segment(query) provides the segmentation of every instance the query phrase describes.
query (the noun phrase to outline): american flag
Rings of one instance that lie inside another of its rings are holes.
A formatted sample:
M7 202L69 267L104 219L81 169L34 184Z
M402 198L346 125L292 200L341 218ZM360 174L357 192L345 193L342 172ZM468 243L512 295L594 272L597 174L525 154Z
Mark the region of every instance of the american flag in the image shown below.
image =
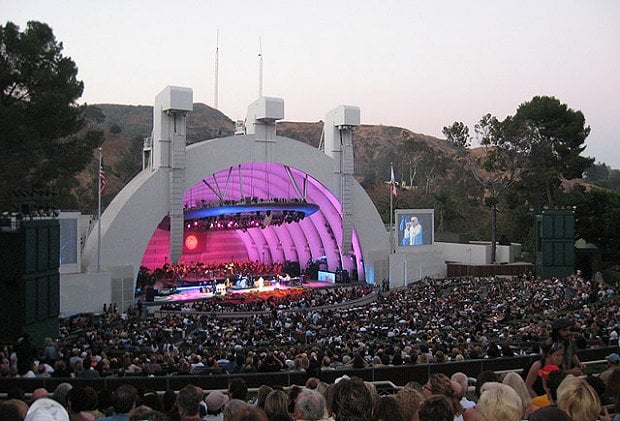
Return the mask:
M103 157L101 160L99 171L99 172L100 191L102 195L104 191L106 186L106 176L103 164Z

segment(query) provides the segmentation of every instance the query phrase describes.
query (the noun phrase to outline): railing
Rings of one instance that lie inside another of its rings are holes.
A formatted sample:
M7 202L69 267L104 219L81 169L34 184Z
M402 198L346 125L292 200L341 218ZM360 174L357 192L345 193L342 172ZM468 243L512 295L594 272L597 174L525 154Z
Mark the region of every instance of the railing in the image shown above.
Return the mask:
M75 386L90 386L97 390L113 390L124 384L130 384L138 388L158 391L179 390L189 383L202 387L205 391L226 389L231 378L240 377L245 380L249 388L257 388L263 385L276 385L287 387L294 385L303 385L310 376L305 372L287 371L289 372L257 373L247 373L203 376L199 375L168 375L149 377L137 376L115 377L107 377L91 379L71 378L0 378L0 394L5 394L18 386L28 394L38 388L44 388L51 392L61 383L68 382ZM432 373L443 373L449 376L456 372L462 372L475 379L482 370L502 371L523 369L533 356L520 356L508 358L469 360L457 362L365 368L361 369L346 369L322 370L315 376L328 383L332 383L342 375L355 376L371 382L389 382L401 386L410 381L416 381L423 385ZM607 347L590 349L577 352L582 362L603 360L606 355L617 351L617 347Z

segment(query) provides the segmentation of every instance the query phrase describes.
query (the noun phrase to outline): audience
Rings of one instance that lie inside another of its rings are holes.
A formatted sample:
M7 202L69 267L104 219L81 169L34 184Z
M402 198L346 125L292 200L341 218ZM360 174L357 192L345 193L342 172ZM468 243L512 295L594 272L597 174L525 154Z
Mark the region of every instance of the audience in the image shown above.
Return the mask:
M138 396L137 390L132 385L120 385L114 392L112 400L113 410L113 414L107 417L101 418L101 421L120 421L129 419L129 412L136 407L136 404Z
M405 421L418 421L419 417L418 413L422 402L424 398L421 392L412 388L405 386L396 393L396 398L402 410Z
M608 379L611 374L616 368L620 367L620 355L617 353L613 353L606 356L607 363L608 365L607 369L603 371L600 375L601 380L607 384Z
M486 382L482 388L482 393L479 399L477 407L483 417L487 420L518 421L522 419L522 412L523 412L521 399L515 390L505 384L494 382Z
M179 392L176 399L176 405L178 412L180 421L197 421L201 419L200 412L201 397L196 388L196 386L189 384L182 388Z
M325 289L307 289L299 299L273 298L255 301L269 309L238 318L216 317L193 310L193 306L219 306L222 300L204 300L188 304L175 304L181 309L189 305L188 311L157 312L157 317L129 318L114 311L100 315L85 315L61 320L60 337L56 343L47 342L33 358L45 359L46 354L59 358L54 363L65 376L104 376L185 374L189 373L208 374L265 371L305 370L314 374L338 368L379 367L427 362L452 361L485 358L500 358L511 353L530 353L527 347L515 348L516 343L534 344L549 336L553 313L570 307L574 334L594 345L607 343L611 334L620 331L616 322L620 304L614 297L593 304L590 298L607 289L577 276L547 280L524 275L510 279L487 278L427 280L378 296L372 296L369 303L350 308L324 308L367 296L374 289L366 286L341 286ZM17 376L15 367L27 365L23 361L32 351L16 353L11 345L0 346L0 355L15 355L15 364L8 362L0 367L0 376ZM537 377L538 367L533 367L530 378L540 383L539 394L543 394L542 380ZM226 309L247 311L249 303ZM524 296L523 300L512 300L517 291ZM219 314L223 309L208 307ZM23 344L19 349L31 349ZM46 352L52 346L56 352Z
M45 420L58 421L69 421L70 419L65 407L53 400L48 398L40 398L33 402L30 406L23 421L41 421Z
M564 411L574 420L596 420L601 413L601 402L595 390L588 384L586 380L569 374L562 382L558 388L557 393L557 404L558 408ZM606 418L610 419L608 413Z
M521 410L521 417L527 419L529 415L533 412L539 408L532 403L532 398L523 379L520 375L515 372L509 372L504 376L503 383L504 384L512 388L516 392L520 399L522 407Z
M256 406L264 410L265 401L267 397L273 390L270 386L265 385L261 385L257 391Z
M293 416L296 421L319 421L326 420L327 416L327 411L325 398L317 391L309 389L304 389L299 395L296 400Z
M152 390L139 394L132 385L120 385L110 397L72 380L61 384L51 393L42 388L33 391L29 409L23 391L13 390L0 405L0 419L38 419L49 414L74 421L109 420L293 420L454 420L585 419L611 419L601 408L601 399L589 383L560 369L566 345L544 339L569 325L580 339L569 346L574 347L582 343L605 344L619 331L620 302L604 287L575 276L564 279L544 280L527 275L500 281L494 278L430 280L376 297L367 295L373 288L356 286L304 292L295 300L275 299L238 309L264 308L249 317L217 318L201 309L234 312L235 307L212 307L219 303L193 303L154 317L132 318L114 311L99 315L82 315L61 321L61 336L57 342L47 338L43 347L34 351L28 337L14 345L0 346L0 377L45 377L62 373L87 381L97 377L186 375L187 385L178 392L168 391L162 396ZM508 356L530 352L519 343L543 344L542 354L527 372L527 384L517 373L508 373L500 384L496 372L480 372L476 385L478 405L467 397L469 378L463 373L455 373L451 379L440 373L431 374L423 388L413 382L394 395L380 396L374 385L355 377L341 376L334 384L321 383L320 378L342 368L401 366L422 361L433 363ZM248 405L248 388L243 378L231 377L226 393L211 390L202 401L203 390L192 384L191 372L203 374L289 371L304 371L310 376L304 387L292 386L287 392L265 385L258 389L256 405ZM589 379L592 384L607 382L608 394L618 402L620 369L614 366L618 354L610 354L604 378ZM367 302L349 308L340 304L368 296ZM555 312L570 309L571 319L556 319ZM535 402L547 408L536 409L531 390L543 389ZM511 300L516 290L525 298ZM592 303L591 297L605 298ZM564 344L572 339L563 336Z
M247 396L248 389L245 380L241 378L234 378L230 380L228 387L228 394L231 399L236 399L244 401L246 400Z
M559 342L554 342L552 343L546 343L541 346L541 358L533 363L529 369L526 379L526 385L532 399L545 393L545 381L551 371L560 369L565 349L563 345Z
M231 421L235 419L234 417L244 413L248 406L249 405L245 402L237 399L233 399L228 402L225 406L222 416L222 421Z
M607 392L611 399L612 398L615 404L615 411L618 415L614 419L614 421L620 421L620 367L614 369L614 370L609 377L607 383Z
M528 421L572 421L571 417L565 412L555 406L546 406L548 407L541 408L535 411L529 416Z
M460 397L460 403L463 409L465 410L469 408L473 407L477 404L473 401L468 399L467 395L469 388L469 381L468 376L461 372L457 372L451 376L451 380L455 382L459 385L460 391L457 396Z
M455 390L455 386L451 380L445 375L441 373L433 373L427 382L423 387L423 394L426 400L433 395L443 395L448 399L452 406L454 421L463 420L463 407L461 406L459 397L460 391L460 386L458 386L458 390Z
M23 421L29 409L28 404L22 400L16 399L10 399L5 401L0 402L0 420L7 421Z
M265 407L264 409L270 421L279 420L292 420L288 411L288 396L284 391L280 390L274 390L270 392L265 401Z
M268 421L266 414L259 408L251 406L245 406L245 407L236 412L231 421Z
M450 399L443 395L431 395L423 401L419 413L419 417L420 421L453 421L455 417L454 407Z
M405 421L405 417L403 412L397 400L392 396L383 396L378 399L373 412L373 419L379 421Z
M223 418L223 412L225 407L229 400L229 396L219 391L212 391L206 396L205 401L207 408L207 413L204 419L208 421L221 421Z
M545 384L545 394L537 397L532 400L532 404L540 408L542 408L551 405L556 405L557 399L557 391L559 386L567 375L567 372L559 369L555 369L550 372L547 376Z
M76 386L70 390L66 398L66 404L65 406L69 414L71 421L94 421L96 418L92 411L96 411L97 403L97 396L95 391L89 387Z
M373 399L371 393L361 379L357 378L345 378L335 383L333 390L333 394L330 407L335 421L365 421L372 418L373 404Z

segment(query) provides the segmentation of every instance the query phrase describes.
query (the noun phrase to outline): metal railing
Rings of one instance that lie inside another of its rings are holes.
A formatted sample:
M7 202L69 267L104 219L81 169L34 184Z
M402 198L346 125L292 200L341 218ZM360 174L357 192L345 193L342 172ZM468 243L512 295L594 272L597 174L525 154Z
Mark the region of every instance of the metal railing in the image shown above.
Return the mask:
M356 376L370 382L388 382L401 386L411 381L416 381L422 385L432 373L443 373L449 376L457 372L463 372L469 377L476 378L481 371L488 370L499 372L510 370L517 371L527 366L535 356L518 356L518 357L472 360L443 363L376 367L357 369L339 369L321 370L314 373L308 373L304 371L285 371L265 373L240 373L220 375L176 375L146 376L105 377L88 379L78 378L0 378L0 394L5 394L18 387L28 394L38 388L44 388L51 392L61 383L68 382L75 386L90 386L97 390L113 390L124 384L131 384L140 390L145 389L158 391L179 390L189 383L199 386L206 391L227 389L229 381L233 378L240 377L245 380L248 388L257 388L263 385L289 387L295 385L304 385L308 377L316 377L327 383L332 383L342 375ZM604 347L578 351L580 360L586 363L598 363L608 354L618 351L617 347Z

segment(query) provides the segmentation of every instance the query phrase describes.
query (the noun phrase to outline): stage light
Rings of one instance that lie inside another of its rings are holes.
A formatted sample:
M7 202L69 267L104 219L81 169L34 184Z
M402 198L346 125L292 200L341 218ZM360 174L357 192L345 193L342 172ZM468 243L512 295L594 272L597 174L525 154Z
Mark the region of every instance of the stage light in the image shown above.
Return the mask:
M254 228L264 229L269 226L280 226L284 224L297 223L318 210L319 206L297 199L274 198L267 201L261 198L260 205L258 200L226 201L215 203L197 202L197 207L184 210L185 222L192 225L187 229L198 230L232 230Z
M188 235L185 240L185 245L188 250L194 250L197 248L198 244L198 240L196 236L194 235Z

